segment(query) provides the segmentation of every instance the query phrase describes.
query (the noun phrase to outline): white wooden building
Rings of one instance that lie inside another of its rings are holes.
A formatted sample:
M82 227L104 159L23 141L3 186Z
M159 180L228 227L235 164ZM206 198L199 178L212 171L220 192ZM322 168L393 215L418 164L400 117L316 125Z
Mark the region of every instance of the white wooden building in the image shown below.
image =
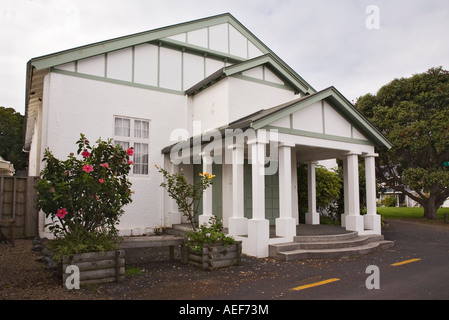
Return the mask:
M29 151L29 175L36 176L42 169L42 154L49 147L56 157L63 158L72 152L81 132L91 140L111 138L135 150L133 171L130 176L134 192L132 204L128 205L118 227L123 235L148 234L159 228L169 228L184 221L175 204L160 186L161 176L154 167L155 163L173 172L181 169L192 182L200 170L216 174L214 185L204 195L200 223L207 221L210 215L219 215L230 234L243 241L243 252L258 257L267 257L269 243L292 241L298 222L296 162L308 163L309 193L307 223L318 224L320 220L315 208L314 167L317 161L339 158L344 161L345 213L342 223L345 228L363 233L380 233L380 216L376 215L376 199L374 162L376 146L391 146L387 139L334 87L317 91L229 13L215 16L96 43L31 59L27 66L25 149ZM359 208L358 163L359 157L365 158L368 213L361 217ZM269 237L269 225L276 227L276 238ZM45 235L44 218L42 214L40 232Z

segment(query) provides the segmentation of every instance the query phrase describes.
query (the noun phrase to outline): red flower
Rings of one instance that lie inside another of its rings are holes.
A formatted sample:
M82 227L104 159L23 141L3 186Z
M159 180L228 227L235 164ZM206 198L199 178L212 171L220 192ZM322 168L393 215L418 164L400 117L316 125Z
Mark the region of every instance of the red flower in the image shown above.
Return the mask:
M102 179L97 180L102 184L104 183L104 180Z
M92 166L88 165L84 165L83 167L83 171L84 171L88 173L93 171L93 170Z
M90 153L86 150L85 149L82 153L82 156L86 158L90 156Z
M61 208L63 209L58 209L56 215L57 216L62 219L67 213L67 212L66 208Z
M130 149L126 149L128 150L126 151L129 156L133 156L133 148L128 148Z
M106 168L106 169L110 169L110 166L109 168L108 163L104 163L99 165Z
M129 164L133 165L134 164L132 160L128 160Z

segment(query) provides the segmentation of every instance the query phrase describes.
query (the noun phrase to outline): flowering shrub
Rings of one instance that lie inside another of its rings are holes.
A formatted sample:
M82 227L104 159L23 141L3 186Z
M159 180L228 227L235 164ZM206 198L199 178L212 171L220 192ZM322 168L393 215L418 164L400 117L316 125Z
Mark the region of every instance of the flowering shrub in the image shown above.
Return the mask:
M187 240L186 245L195 251L200 252L205 244L219 243L223 245L228 247L236 243L234 238L226 235L223 231L223 226L221 221L216 216L212 216L209 221L209 224L204 224L200 226L199 230L193 231L188 231L186 234Z
M188 183L181 169L181 172L173 174L168 173L166 170L155 165L155 166L165 179L165 181L161 183L161 186L165 188L171 197L176 201L178 208L188 220L191 224L193 230L196 231L194 219L197 214L199 202L203 196L203 192L212 184L212 178L216 176L206 172L202 173L199 173L200 178L196 185ZM197 202L195 206L195 201Z
M88 235L109 234L113 235L117 233L116 227L123 212L123 207L132 201L131 196L130 183L127 177L130 170L131 162L129 158L133 153L132 149L124 150L120 145L114 146L111 141L97 141L97 146L92 146L82 133L80 138L77 142L78 147L77 158L72 152L65 161L56 159L49 149L45 151L43 160L46 161L46 167L41 173L41 178L37 185L38 198L37 205L52 221L49 225L49 229L57 239L78 234Z

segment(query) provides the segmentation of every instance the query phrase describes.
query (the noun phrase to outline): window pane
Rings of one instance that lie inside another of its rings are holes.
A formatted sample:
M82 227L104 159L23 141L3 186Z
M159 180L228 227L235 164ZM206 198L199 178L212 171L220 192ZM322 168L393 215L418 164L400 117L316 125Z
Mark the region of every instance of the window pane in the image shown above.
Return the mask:
M116 145L121 145L121 147L125 150L127 150L129 147L129 142L123 141L117 141L116 139L115 144Z
M133 163L134 161L133 173L136 174L148 174L149 155L148 150L148 144L140 143L135 143L134 146Z
M115 124L114 133L116 136L120 136L129 137L130 135L130 119L119 118L115 118Z
M149 122L147 121L135 120L134 125L134 137L139 138L149 139Z

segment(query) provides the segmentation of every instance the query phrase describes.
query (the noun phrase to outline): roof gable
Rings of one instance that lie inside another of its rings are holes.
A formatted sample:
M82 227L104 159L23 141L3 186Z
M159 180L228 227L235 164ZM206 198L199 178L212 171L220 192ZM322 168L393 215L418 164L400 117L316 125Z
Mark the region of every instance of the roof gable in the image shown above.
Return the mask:
M219 69L213 74L196 84L185 92L188 95L194 95L205 89L209 86L226 77L240 75L269 82L288 86L297 93L307 94L316 92L303 79L295 74L292 74L291 70L281 63L272 54L266 54L261 56L235 64ZM268 69L263 69L262 74L259 76L250 75L250 71L262 66L266 67Z
M87 45L31 59L27 65L25 101L25 150L29 149L34 129L35 116L42 99L43 91L43 79L49 71L91 79L158 90L176 94L185 94L186 89L212 75L216 70L234 75L244 69L249 70L251 66L266 64L291 87L304 94L315 93L314 89L262 42L229 13L214 16L139 33ZM138 64L146 62L139 58L140 51L144 55L155 48L159 51L158 61L168 53L177 55L177 74L162 71L164 65L168 71L173 67L168 60L162 65L155 66L148 62L143 68ZM203 58L203 62L191 61L196 58ZM194 65L201 66L195 69Z
M146 43L153 43L163 47L180 49L184 52L189 52L199 54L213 58L223 59L229 64L235 64L250 59L268 54L286 69L288 69L292 76L301 80L306 86L309 94L316 91L308 84L292 69L286 64L270 49L243 25L229 13L209 17L165 27L108 40L95 43L43 56L31 59L29 63L37 70L49 68L80 60Z
M321 91L269 109L262 110L249 116L231 123L228 127L251 127L255 130L265 128L275 128L287 133L327 139L332 140L349 141L391 148L392 146L391 142L377 130L377 128L367 119L345 98L334 87L330 87Z

